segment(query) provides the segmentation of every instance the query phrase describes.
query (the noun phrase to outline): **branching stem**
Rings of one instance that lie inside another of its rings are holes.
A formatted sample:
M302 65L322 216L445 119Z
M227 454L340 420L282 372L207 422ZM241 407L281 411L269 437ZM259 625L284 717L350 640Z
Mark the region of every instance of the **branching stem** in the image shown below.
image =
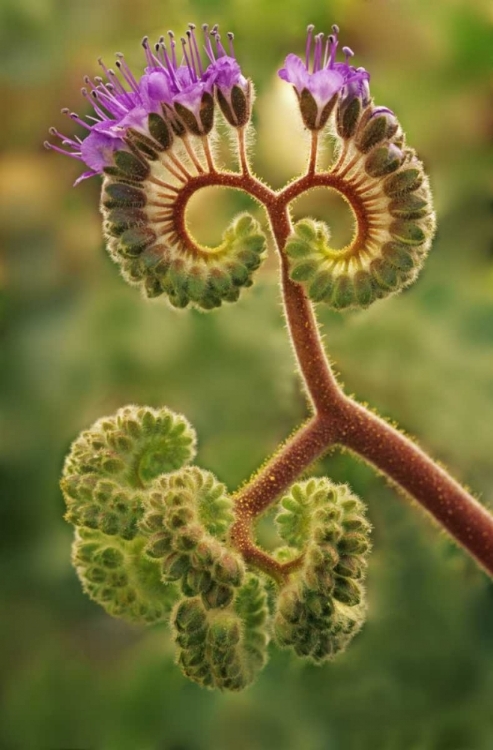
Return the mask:
M309 162L308 167L307 174L312 175L315 173L317 164L318 147L319 135L319 131L313 130L311 133L311 141Z
M279 450L271 459L235 496L236 519L231 532L231 541L246 561L280 581L301 563L299 559L283 566L255 545L252 528L257 517L276 501L292 482L318 458L336 445L350 450L380 471L408 496L419 502L486 571L493 576L493 517L468 492L406 436L343 392L334 375L323 346L313 308L301 286L289 278L285 244L291 230L289 203L306 190L319 186L335 188L348 199L358 223L354 243L364 239L367 229L363 207L340 173L315 173L316 147L313 143L308 173L276 193L252 175L242 160L242 173L218 172L195 176L181 191L174 206L183 220L187 201L198 188L213 185L222 185L244 190L266 208L279 255L284 309L294 351L313 415Z

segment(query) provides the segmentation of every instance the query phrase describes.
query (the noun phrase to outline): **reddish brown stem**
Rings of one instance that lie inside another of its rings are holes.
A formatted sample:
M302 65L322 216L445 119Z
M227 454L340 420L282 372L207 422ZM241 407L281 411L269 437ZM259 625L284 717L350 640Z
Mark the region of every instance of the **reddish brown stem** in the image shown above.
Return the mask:
M283 300L293 347L314 415L237 494L235 498L236 520L231 531L231 541L249 563L263 570L277 580L283 580L300 561L282 565L256 547L252 537L252 525L256 517L269 507L312 462L335 444L349 448L390 478L407 494L419 502L486 571L493 575L493 517L466 490L410 440L387 423L344 394L334 376L323 346L313 309L302 287L289 278L288 262L283 248L292 229L287 205L305 190L318 186L334 187L349 199L357 220L356 243L367 231L364 212L341 178L330 173L308 174L276 193L249 174L216 173L194 177L180 191L175 202L175 220L184 223L185 206L192 194L201 187L214 184L245 190L266 207L280 257Z
M321 416L316 416L307 423L288 441L279 450L235 498L235 508L236 520L231 530L231 541L247 561L253 564L278 578L296 567L296 562L283 565L276 563L274 568L271 564L272 558L266 564L265 555L255 546L251 536L251 522L270 505L273 498L277 497L290 486L293 481L315 460L329 449L334 437L334 429L331 421Z
M442 468L431 460L418 446L386 422L351 399L346 398L339 419L339 442L353 451L384 473L424 507L489 573L493 575L493 519L489 512Z
M339 180L331 174L304 176L280 192L269 208L269 215L280 256L284 303L288 325L299 366L311 401L323 423L331 425L330 444L337 443L352 450L391 479L408 495L418 501L489 574L493 576L493 516L444 470L403 434L353 400L344 395L333 374L322 344L313 310L301 286L290 280L284 246L290 231L290 224L287 204L307 188L322 184L338 189L348 198L347 192L338 184ZM358 222L358 235L365 233L364 218L359 211L359 206L352 203ZM249 496L261 487L258 477L242 491ZM307 453L305 468L313 461L313 456ZM270 503L276 499L274 491L270 495ZM263 508L269 503L264 495ZM240 507L242 495L237 499Z

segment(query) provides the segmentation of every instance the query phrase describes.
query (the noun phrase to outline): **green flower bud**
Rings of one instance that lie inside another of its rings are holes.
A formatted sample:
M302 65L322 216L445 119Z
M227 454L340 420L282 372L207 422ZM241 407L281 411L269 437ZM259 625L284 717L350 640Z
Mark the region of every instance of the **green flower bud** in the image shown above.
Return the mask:
M209 609L216 609L226 607L232 600L234 596L234 590L232 587L222 584L213 583L207 592L202 592L202 600L205 606Z
M79 529L76 534L72 552L72 560L78 576L86 593L112 616L131 622L139 622L149 624L167 619L171 609L178 596L178 589L173 585L166 585L161 582L158 564L143 555L143 541L139 538L129 541L107 536L99 531L91 531Z
M204 606L203 597L184 600L177 604L171 618L177 652L177 662L186 676L202 686L233 691L241 690L251 683L266 662L268 638L266 628L267 618L266 593L257 576L249 574L232 599L220 607Z
M114 481L114 485L106 484L106 494L112 492L114 487L120 486L123 492L147 485L158 476L181 467L193 457L195 450L195 434L186 419L164 407L157 410L146 407L129 406L121 409L112 417L100 419L88 430L82 433L73 444L65 463L62 482L65 496L70 506L70 483L74 484L74 477L88 477L90 481L110 476ZM79 492L76 499L82 499ZM99 487L98 492L104 491Z
M349 140L354 136L359 122L362 110L362 103L359 97L347 97L340 102L337 109L336 118L337 134L344 140Z
M204 627L207 619L205 611L203 607L198 599L181 600L178 604L173 617L173 624L181 631L188 633L192 633Z
M169 150L173 142L173 133L171 128L166 121L158 113L150 113L148 119L148 125L149 133L162 150Z
M136 186L132 186L125 183L113 182L107 182L102 199L102 204L105 209L113 209L117 208L123 210L144 208L147 202L146 194ZM107 215L107 219L111 222L111 210Z
M292 648L297 655L318 662L333 657L344 648L362 623L364 612L362 580L366 569L366 556L369 550L369 525L365 518L363 505L350 491L346 485L335 485L325 478L296 483L281 501L281 508L276 519L280 536L292 546L293 553L302 554L300 567L291 574L289 582L282 587L278 596L274 621L274 632L276 640L281 647Z
M179 554L178 552L174 552L163 559L162 563L163 581L178 581L190 570L190 563L188 555L184 554Z

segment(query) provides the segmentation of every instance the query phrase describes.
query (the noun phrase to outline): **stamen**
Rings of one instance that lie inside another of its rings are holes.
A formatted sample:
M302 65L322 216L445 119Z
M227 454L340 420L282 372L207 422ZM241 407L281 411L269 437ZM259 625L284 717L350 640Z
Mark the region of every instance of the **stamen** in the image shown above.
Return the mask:
M230 56L235 59L235 55L233 43L234 37L234 33L228 31L227 35L229 43Z
M81 154L80 152L75 152L67 151L53 144L48 141L44 141L44 147L49 150L53 150L65 156L69 156L77 159L82 161Z
M122 53L117 53L116 55L117 59L116 64L126 82L128 83L130 87L134 92L138 93L139 89L138 84L129 67L126 62Z
M336 52L338 44L337 37L332 34L328 37L329 43L329 57L327 65L328 68L333 68L335 62Z
M149 36L144 36L142 40L141 44L144 49L147 63L149 67L154 67L152 58L149 46L148 37Z
M180 86L175 72L176 68L173 62L169 57L164 41L161 46L163 55L165 62L166 68L175 87L180 91ZM176 59L174 46L172 53L174 58Z
M186 34L187 36L189 48L189 53L193 69L196 76L198 79L198 66L195 58L195 54L192 41L192 34L190 30L187 30Z
M323 69L326 69L328 67L329 59L330 43L330 39L331 37L329 36L326 41L324 55L322 66Z
M176 53L176 44L173 31L169 30L168 35L170 40L170 44L172 55L172 64L173 70L176 70L178 66L177 64Z
M115 108L124 115L128 113L128 107L125 107L112 93L104 84L100 83L95 91L93 95L97 97L100 103L107 108L112 116L116 113L110 108Z
M181 41L182 45L184 58L190 74L192 81L195 82L197 81L197 77L195 71L190 62L186 49L186 39L183 37L181 37Z
M310 61L310 57L312 42L312 37L315 26L311 23L307 28L307 38L305 55L306 63L306 67L308 71Z
M345 58L345 62L348 63L349 59L353 57L354 57L354 53L351 48L347 47L349 46L344 46L342 49L343 54L344 52Z
M211 63L214 63L216 58L215 57L212 45L210 39L212 32L209 32L209 28L208 24L202 24L202 28L204 35L204 40L205 42L204 47L206 54L209 59Z
M218 57L227 56L226 50L224 48L221 42L221 37L218 30L219 26L216 24L211 33L213 35L216 45L217 53Z
M107 68L103 61L103 57L98 57L98 61L99 65L103 68L105 76L109 81L116 78L115 85L120 83L120 89L118 89L118 93L121 94L125 92L125 90L116 76L114 70Z
M322 55L323 33L319 33L319 34L315 36L315 44L314 59L313 72L315 73L321 69Z
M78 113L71 112L70 114L68 110L62 111L63 113L68 115L72 120L76 122L81 126L90 131L92 130L91 126L89 125L76 114Z
M197 62L197 65L200 77L202 77L204 73L199 50L196 38L195 31L196 25L191 23L189 24L190 34L192 41L193 48Z
M114 119L111 115L104 111L99 104L98 93L94 88L90 93L85 89L83 89L82 92L85 97L90 103L95 112L98 114L103 122Z
M118 93L119 94L125 96L128 100L130 104L132 100L129 95L129 93L124 87L118 78L114 70L112 69L107 69L107 76L111 83L111 84Z

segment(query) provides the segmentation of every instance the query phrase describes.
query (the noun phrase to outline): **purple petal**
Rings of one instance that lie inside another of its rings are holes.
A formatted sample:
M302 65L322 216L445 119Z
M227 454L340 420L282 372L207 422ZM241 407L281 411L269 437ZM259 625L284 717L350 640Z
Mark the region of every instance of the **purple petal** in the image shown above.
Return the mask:
M313 96L319 106L322 107L344 86L344 78L337 70L325 69L317 72L311 75L307 88Z
M157 68L145 74L142 78L139 85L139 91L142 100L142 104L150 111L162 102L170 104L172 100L173 94L172 83L169 74L163 69Z
M214 62L209 68L214 79L215 84L222 89L230 90L235 86L239 86L244 89L247 85L247 80L242 74L240 66L234 58L227 56L223 56Z
M292 84L300 94L304 88L309 88L309 84L310 76L303 61L297 56L293 54L289 54L285 60L285 67L277 72L280 78Z
M181 104L198 116L200 109L202 97L206 91L204 85L199 82L194 84L193 84L182 91L174 97L173 102Z
M93 171L98 173L102 172L103 168L111 164L113 160L113 155L114 151L119 149L123 144L121 140L93 130L81 144L81 158Z
M149 109L142 106L140 106L133 109L125 115L122 119L107 130L108 135L119 139L125 136L125 131L129 128L145 128L149 113Z

